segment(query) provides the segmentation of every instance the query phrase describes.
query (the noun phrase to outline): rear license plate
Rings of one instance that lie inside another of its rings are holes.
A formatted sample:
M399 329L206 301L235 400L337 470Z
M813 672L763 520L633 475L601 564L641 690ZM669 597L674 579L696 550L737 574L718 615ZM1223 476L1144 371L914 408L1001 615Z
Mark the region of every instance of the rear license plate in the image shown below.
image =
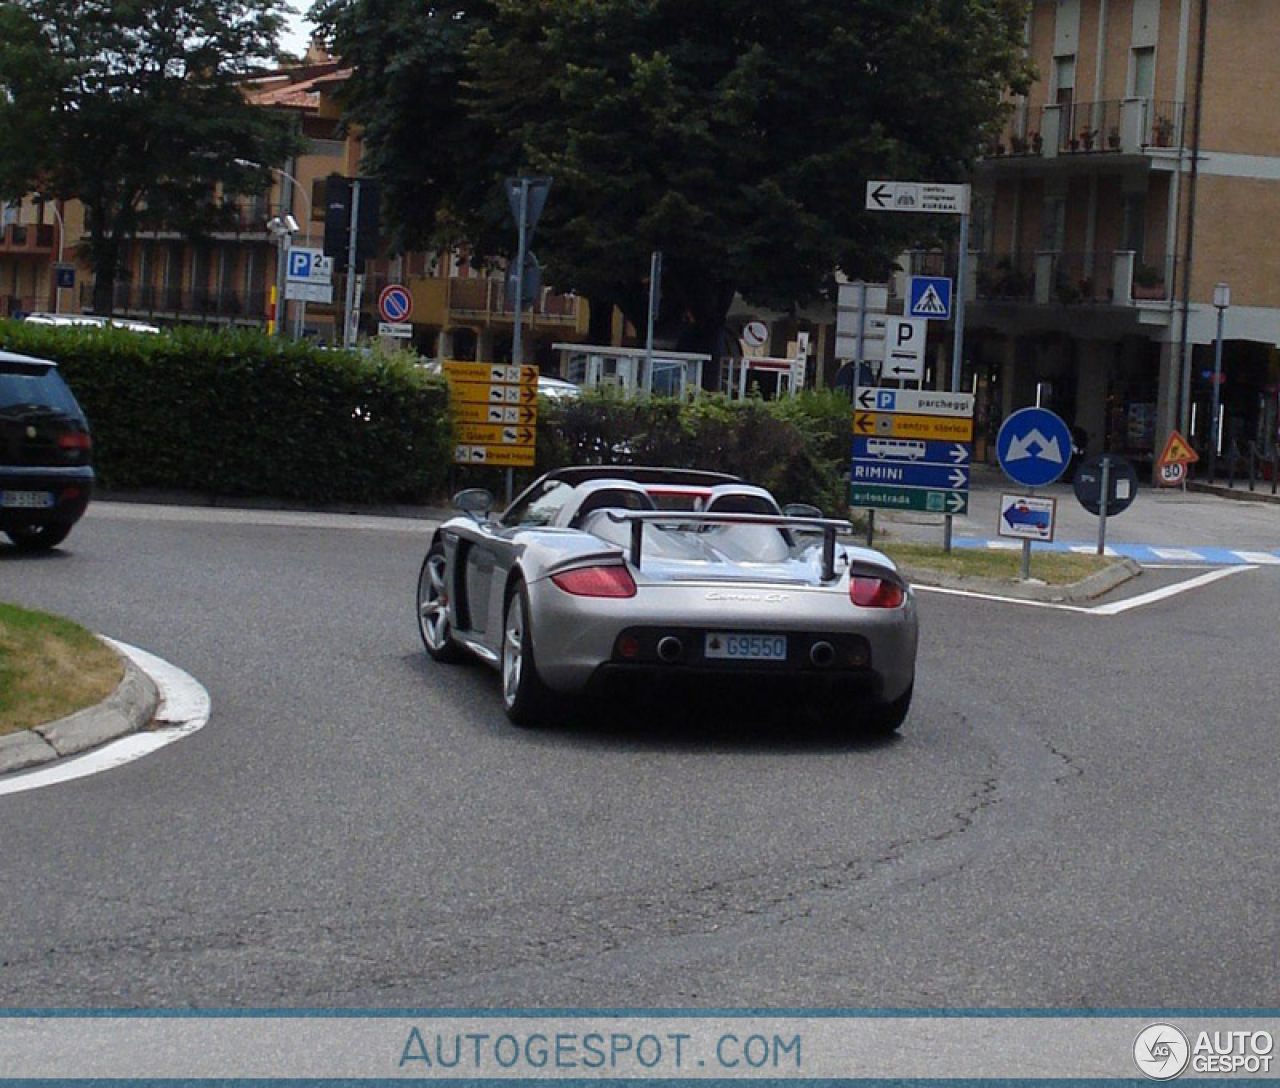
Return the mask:
M708 659L745 660L750 661L785 661L787 654L787 638L783 635L744 634L718 632L708 632L705 637L704 655Z
M55 496L53 492L41 491L7 490L0 492L0 507L9 508L39 509L52 508L55 504Z

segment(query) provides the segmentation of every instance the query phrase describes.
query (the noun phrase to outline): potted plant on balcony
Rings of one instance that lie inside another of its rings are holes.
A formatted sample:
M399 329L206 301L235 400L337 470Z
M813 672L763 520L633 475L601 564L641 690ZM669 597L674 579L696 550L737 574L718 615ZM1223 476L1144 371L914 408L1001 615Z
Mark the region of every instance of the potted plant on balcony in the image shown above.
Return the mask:
M1042 153L1043 143L1043 138L1040 132L1036 131L1031 134L1031 147L1034 154L1039 155Z
M1086 127L1081 130L1079 136L1080 142L1084 150L1089 151L1093 149L1098 133L1097 129L1091 129Z
M1121 147L1121 139L1119 127L1113 125L1109 130L1107 136L1107 144L1110 149L1117 150Z
M1164 298L1164 279L1162 273L1154 267L1144 264L1139 264L1134 267L1132 293L1134 298L1139 299L1158 300Z
M1174 127L1173 122L1168 116L1160 115L1153 124L1153 141L1155 146L1162 147L1172 147Z
M1023 137L1019 135L1011 135L1010 140L1011 153L1016 154L1025 154L1027 150L1027 140Z

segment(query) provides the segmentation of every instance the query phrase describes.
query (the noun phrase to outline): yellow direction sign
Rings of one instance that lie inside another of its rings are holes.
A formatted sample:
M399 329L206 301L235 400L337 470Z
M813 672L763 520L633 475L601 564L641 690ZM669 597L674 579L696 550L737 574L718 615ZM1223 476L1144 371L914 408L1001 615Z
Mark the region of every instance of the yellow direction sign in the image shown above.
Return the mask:
M502 405L536 405L537 395L537 384L526 385L520 384L485 383L465 381L450 381L451 396L454 402Z
M458 440L465 444L504 445L533 445L537 433L533 427L516 424L509 425L471 424L463 423L458 428Z
M446 377L453 383L463 382L496 383L536 386L539 371L536 366L527 365L517 366L513 365L454 361L446 360L441 364Z
M855 412L851 429L855 435L867 436L942 440L968 442L973 438L973 418L891 413Z
M463 464L479 464L504 467L531 466L535 463L535 450L532 445L522 446L499 446L463 444L455 447L454 463Z
M518 424L529 426L536 424L537 418L536 404L510 405L486 400L468 401L461 401L455 394L452 405L452 412L454 420L459 423Z

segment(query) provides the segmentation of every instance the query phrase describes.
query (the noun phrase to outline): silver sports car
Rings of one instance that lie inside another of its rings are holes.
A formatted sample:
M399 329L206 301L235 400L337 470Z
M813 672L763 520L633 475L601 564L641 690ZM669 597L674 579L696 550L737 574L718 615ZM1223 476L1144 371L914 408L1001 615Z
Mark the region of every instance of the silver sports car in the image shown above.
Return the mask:
M572 698L636 682L795 686L866 732L891 732L903 724L913 694L918 622L913 591L889 557L847 542L848 522L825 519L812 507L781 509L769 492L725 474L664 468L590 466L554 470L534 482L495 518L489 492L472 488L454 497L460 513L439 526L422 565L417 590L419 629L427 651L437 662L455 662L471 655L500 671L505 712L519 726L551 722Z

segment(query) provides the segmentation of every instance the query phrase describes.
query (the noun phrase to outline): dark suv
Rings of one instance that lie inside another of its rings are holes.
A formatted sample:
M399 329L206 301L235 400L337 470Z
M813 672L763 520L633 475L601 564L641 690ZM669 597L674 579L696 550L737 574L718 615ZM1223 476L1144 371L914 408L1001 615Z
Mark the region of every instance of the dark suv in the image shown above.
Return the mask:
M0 529L23 551L42 551L58 545L86 510L95 478L91 464L92 444L87 419L52 361L0 351Z

